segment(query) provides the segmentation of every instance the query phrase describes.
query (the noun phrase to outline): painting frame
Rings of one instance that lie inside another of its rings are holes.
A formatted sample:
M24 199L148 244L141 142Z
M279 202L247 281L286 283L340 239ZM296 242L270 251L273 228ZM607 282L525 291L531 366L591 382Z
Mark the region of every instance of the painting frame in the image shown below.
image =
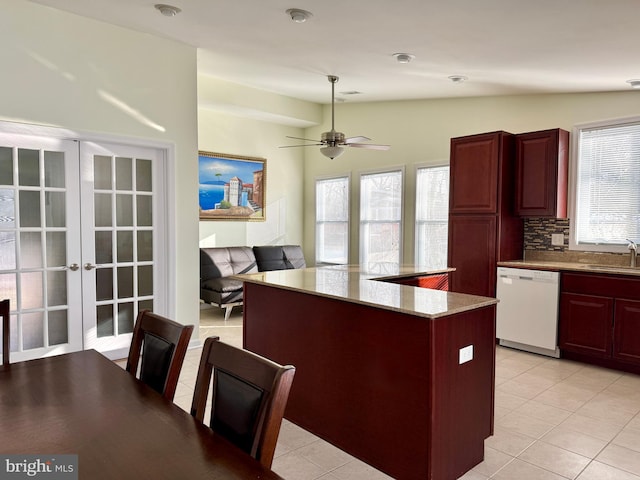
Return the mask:
M215 220L257 222L266 220L266 158L204 151L198 151L199 187L199 220Z

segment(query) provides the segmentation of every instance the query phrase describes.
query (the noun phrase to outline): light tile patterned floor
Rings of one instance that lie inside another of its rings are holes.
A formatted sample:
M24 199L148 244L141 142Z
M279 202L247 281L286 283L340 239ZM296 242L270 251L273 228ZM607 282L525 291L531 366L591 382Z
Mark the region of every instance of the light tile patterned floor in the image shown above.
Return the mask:
M496 387L495 432L485 443L485 460L461 478L465 480L562 480L566 479L589 480L640 480L640 376L590 366L570 361L554 359L498 347L496 358ZM373 480L390 478L289 422L284 420L272 469L285 478L293 480ZM202 306L200 338L217 335L224 341L238 346L242 344L242 312L238 308L226 324L220 309ZM175 402L187 411L190 407L200 351L190 350L185 361Z

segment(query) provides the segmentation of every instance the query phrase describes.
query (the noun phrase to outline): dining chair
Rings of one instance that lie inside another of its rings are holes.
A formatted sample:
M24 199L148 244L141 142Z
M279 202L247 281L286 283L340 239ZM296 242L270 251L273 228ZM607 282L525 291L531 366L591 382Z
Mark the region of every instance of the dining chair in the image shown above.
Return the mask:
M167 399L172 401L175 395L178 380L188 345L194 326L181 324L147 310L142 310L138 314L125 370L135 376L139 375L139 379L163 395Z
M10 299L5 299L0 302L0 315L2 318L2 364L6 365L10 364Z
M211 379L213 373L210 428L255 458L267 468L271 467L281 424L295 372L295 368L290 365L283 366L252 352L235 347L219 341L219 337L209 337L205 341L200 362L191 409L191 414L199 421L205 423L204 418Z

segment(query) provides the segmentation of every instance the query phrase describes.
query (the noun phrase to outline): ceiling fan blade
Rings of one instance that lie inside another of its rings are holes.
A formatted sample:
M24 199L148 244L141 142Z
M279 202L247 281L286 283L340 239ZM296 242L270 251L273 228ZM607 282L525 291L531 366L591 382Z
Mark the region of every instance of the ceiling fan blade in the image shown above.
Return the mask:
M314 139L301 138L301 137L286 136L286 138L301 140L305 141L314 142L320 142L320 140Z
M352 143L348 143L350 144L345 144L346 146L358 148L377 150L388 150L390 149L390 145L380 145L372 144Z
M367 137L363 136L356 136L354 137L350 137L345 139L345 142L346 144L357 143L365 141L370 141L371 139Z
M307 144L293 145L289 145L279 146L279 148L283 148L302 147L315 146L319 146L324 145L321 143L318 143L314 144Z

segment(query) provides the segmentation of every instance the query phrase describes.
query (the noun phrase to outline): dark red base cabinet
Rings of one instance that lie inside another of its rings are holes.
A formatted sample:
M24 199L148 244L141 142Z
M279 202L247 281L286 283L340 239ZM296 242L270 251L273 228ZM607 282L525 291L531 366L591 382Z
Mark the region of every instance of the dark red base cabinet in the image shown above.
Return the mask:
M560 327L561 346L563 350L575 352L602 358L610 358L612 350L612 329L613 299L611 298L570 293L561 293L560 313L562 320Z
M563 273L561 283L560 324L559 328L560 346L563 357L587 362L640 374L640 278L630 276L574 273Z
M640 365L640 301L615 299L613 352L612 355L614 359Z
M423 288L427 288L436 290L447 291L449 290L449 274L435 274L433 275L418 276L387 279L382 279L381 281Z

